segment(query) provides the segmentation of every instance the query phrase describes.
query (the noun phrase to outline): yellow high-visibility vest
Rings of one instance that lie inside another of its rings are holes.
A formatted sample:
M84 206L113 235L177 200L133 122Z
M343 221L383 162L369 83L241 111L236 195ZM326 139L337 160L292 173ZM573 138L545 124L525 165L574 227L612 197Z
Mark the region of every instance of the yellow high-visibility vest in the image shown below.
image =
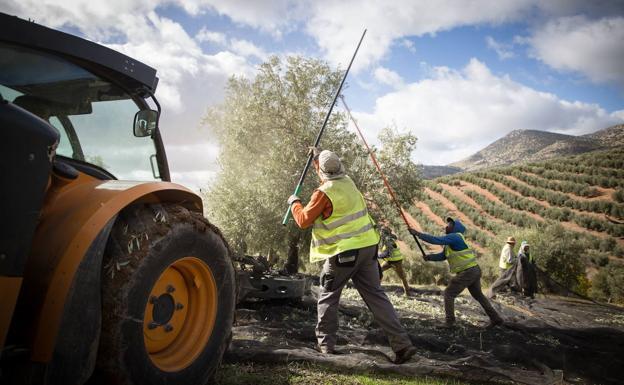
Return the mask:
M350 178L346 176L339 179L324 182L319 188L330 200L333 208L332 213L326 220L320 216L316 219L313 226L310 253L310 262L322 261L345 251L363 248L378 244L380 238L373 221L368 212L362 195Z
M383 260L390 262L400 261L404 258L399 248L395 244L390 254L387 258L383 258ZM382 251L382 253L386 251L387 247L385 243L382 243L381 253Z
M465 249L457 251L451 249L449 245L445 245L444 250L445 255L449 264L450 270L453 273L458 273L467 269L478 265L476 261L476 257L473 250L469 247L462 233L457 233L468 247Z

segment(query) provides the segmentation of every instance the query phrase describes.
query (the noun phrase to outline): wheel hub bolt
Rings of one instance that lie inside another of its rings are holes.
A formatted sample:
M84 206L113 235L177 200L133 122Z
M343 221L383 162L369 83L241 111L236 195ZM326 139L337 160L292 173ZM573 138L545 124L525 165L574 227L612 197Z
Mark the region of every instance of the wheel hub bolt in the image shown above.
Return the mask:
M176 310L180 310L184 308L184 305L183 304L178 302L176 305Z
M150 322L148 325L148 329L152 330L158 327L159 325L155 322Z
M167 285L167 288L166 289L168 293L171 293L175 291L175 287L174 287L171 285Z
M173 326L169 325L171 324L166 324L164 327L165 332L171 332L173 330Z

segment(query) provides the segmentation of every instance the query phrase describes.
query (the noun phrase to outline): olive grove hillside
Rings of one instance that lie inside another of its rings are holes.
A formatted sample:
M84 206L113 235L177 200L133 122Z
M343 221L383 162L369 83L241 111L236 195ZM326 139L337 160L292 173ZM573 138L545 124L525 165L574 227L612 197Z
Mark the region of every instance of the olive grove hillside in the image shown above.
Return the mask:
M621 279L624 274L624 160L624 148L618 147L613 149L519 165L451 175L425 182L423 192L410 211L416 222L427 231L441 232L438 224L446 213L452 212L464 221L468 228L467 235L479 254L486 281L492 281L497 275L497 263L500 250L507 236L514 236L518 241L527 240L533 245L532 250L538 264L549 276L571 289L599 300L624 303L624 290ZM421 277L420 273L411 268L413 277Z
M220 152L218 158L220 171L216 179L205 192L207 216L222 229L232 248L237 254L262 254L286 264L286 271L295 272L299 266L299 256L307 255L311 230L301 231L292 222L284 228L280 223L287 206L285 201L292 193L305 163L309 146L313 144L342 76L342 71L332 69L322 61L301 57L289 57L283 60L273 57L259 67L258 75L252 80L233 76L226 85L226 95L223 103L209 110L204 120L212 135L218 140ZM321 148L331 150L339 154L349 175L361 189L376 219L385 218L396 223L397 212L390 205L382 184L361 143L354 134L348 130L346 116L334 109L320 143ZM411 202L420 188L420 181L417 166L409 160L417 139L413 136L400 134L393 128L386 128L380 135L379 160L404 204ZM319 182L311 169L306 178L300 196L305 203Z

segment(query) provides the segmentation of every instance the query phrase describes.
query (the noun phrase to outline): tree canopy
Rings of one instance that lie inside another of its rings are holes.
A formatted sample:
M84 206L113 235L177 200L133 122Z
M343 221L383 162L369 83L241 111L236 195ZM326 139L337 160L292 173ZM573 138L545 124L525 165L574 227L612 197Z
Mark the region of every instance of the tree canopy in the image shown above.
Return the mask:
M310 230L301 231L292 223L285 227L281 226L281 219L287 207L286 200L293 191L305 163L308 146L312 145L341 79L342 71L332 69L322 61L292 55L283 61L274 56L260 66L257 76L252 80L234 76L228 82L223 103L208 110L204 122L218 141L220 150L218 161L221 169L216 179L205 192L207 216L220 227L236 253L252 253L287 255L297 258L299 249L307 256ZM348 131L346 115L335 109L319 145L323 148L334 151L341 157L348 174L360 188L376 218L387 218L396 223L397 211L391 208L380 177L368 159L368 155L356 135ZM400 134L395 128L385 128L380 136L381 149L377 157L403 203L410 203L420 187L420 181L417 166L409 159L417 140L412 134ZM306 178L300 197L306 202L319 182L311 169Z

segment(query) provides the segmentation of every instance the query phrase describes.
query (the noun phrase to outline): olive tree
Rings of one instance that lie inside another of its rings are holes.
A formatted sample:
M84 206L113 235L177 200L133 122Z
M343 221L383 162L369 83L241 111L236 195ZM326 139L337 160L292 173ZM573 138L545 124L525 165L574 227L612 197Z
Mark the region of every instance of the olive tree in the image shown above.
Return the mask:
M261 65L255 78L232 77L227 84L224 101L208 110L204 123L218 141L220 150L218 160L220 171L216 179L205 191L207 216L221 228L236 253L257 253L287 256L286 271L297 272L300 253L307 256L311 230L301 231L291 222L286 228L280 224L286 207L286 200L293 191L306 160L308 148L314 141L342 75L341 71L332 69L321 60L292 56L282 60L274 56ZM387 212L380 180L355 134L348 130L346 115L336 110L330 118L320 145L339 154L349 174L360 188L369 202L369 207ZM417 138L409 134L399 134L395 129L383 129L380 139L381 149L377 152L381 162L396 183L397 190L405 202L410 201L420 186L416 165L409 159ZM311 169L304 182L301 198L306 202L319 181Z

